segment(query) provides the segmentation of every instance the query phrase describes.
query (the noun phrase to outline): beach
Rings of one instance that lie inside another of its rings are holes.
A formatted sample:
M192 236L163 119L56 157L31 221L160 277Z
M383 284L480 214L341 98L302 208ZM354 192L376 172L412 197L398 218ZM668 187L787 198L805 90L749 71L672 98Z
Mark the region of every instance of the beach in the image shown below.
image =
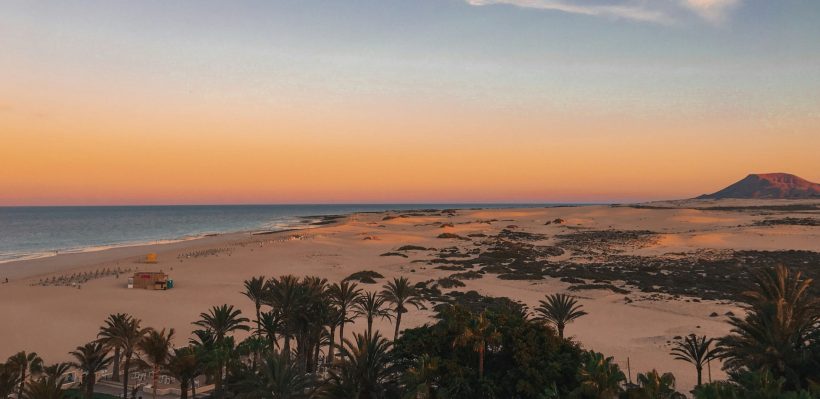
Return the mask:
M704 273L702 284L690 285L682 265L716 265L729 260L759 256L767 261L811 259L820 251L820 229L810 221L818 221L817 201L737 201L664 202L629 206L602 205L567 207L398 211L349 214L330 223L296 231L222 234L184 241L69 254L0 264L0 278L11 280L0 285L0 358L21 350L36 351L48 363L68 360L70 349L94 339L104 318L113 313L127 312L143 320L144 325L177 329L177 345L185 344L196 319L211 306L226 303L239 307L247 317L253 318L253 305L242 293L244 280L254 276L317 275L336 283L357 271L372 270L385 276L374 284L359 284L366 290L380 290L383 283L396 276L406 276L414 283L445 278L459 272L485 270L480 276L460 279L465 287L441 288L442 292L473 290L484 296L505 296L534 307L547 293L566 292L576 296L588 314L567 326L566 334L586 347L613 357L633 377L654 368L675 373L681 392L693 387L696 370L688 363L674 360L668 353L675 338L693 333L717 338L728 333L727 315L743 313L730 286L734 276L712 282L711 268ZM499 249L499 242L517 243L505 249L506 256L531 257L546 266L537 272L511 267L498 271L465 261ZM127 278L135 271L166 271L174 282L174 288L166 291L126 289ZM409 328L431 322L432 310L424 309L403 315L402 328ZM77 285L58 285L59 278L86 273L87 278ZM717 364L711 365L711 376L716 380L726 377ZM375 327L388 334L393 330L389 322L378 320ZM360 318L346 333L361 332L365 322ZM156 253L157 264L144 263L146 254ZM652 261L653 272L646 272L642 260ZM632 262L640 273L628 271Z

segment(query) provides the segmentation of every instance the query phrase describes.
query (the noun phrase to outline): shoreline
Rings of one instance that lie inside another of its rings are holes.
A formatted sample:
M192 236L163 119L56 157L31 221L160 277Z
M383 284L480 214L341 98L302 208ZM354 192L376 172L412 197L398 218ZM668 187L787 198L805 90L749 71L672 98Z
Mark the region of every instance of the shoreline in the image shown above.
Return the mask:
M251 229L229 230L213 232L208 232L172 238L165 238L135 241L61 249L57 249L23 254L17 257L5 259L0 258L0 269L11 263L30 261L64 255L90 253L133 247L142 247L192 241L204 238L239 234L266 235L284 232L302 230L331 224L350 215L351 214L330 215L298 215L285 218L299 220L294 223L284 223L280 221L267 222L263 223L257 228ZM272 227L277 225L284 225L280 228Z
M203 233L175 238L148 240L89 246L74 248L49 250L26 254L7 259L0 258L0 282L10 274L5 269L9 266L16 266L23 263L70 255L94 253L130 248L143 248L196 241L205 238L232 235L242 235L261 236L308 229L331 225L338 221L357 214L372 214L390 212L408 212L425 209L432 210L428 205L451 205L456 206L451 208L435 208L435 210L451 209L460 210L515 209L530 209L543 206L550 208L607 205L611 204L566 203L522 204L485 204L481 203L471 204L395 204L396 206L407 205L419 206L415 209L407 208L401 208L373 211L363 211L335 214L318 214L289 216L285 219L294 219L300 221L277 228L272 229L264 227L271 224L279 224L279 221L269 222L260 222L259 228L221 231ZM488 207L486 205L520 205L521 207L500 208ZM154 207L184 207L189 205L157 205ZM67 206L63 208L94 208L98 206ZM340 206L368 206L372 204L343 204ZM53 206L44 206L38 208L62 208ZM111 206L117 208L124 208L132 206ZM14 278L24 278L32 276L18 276ZM245 205L223 205L227 207ZM5 207L9 208L29 208L27 207ZM191 205L195 206L213 206L211 205ZM484 205L475 207L471 205Z

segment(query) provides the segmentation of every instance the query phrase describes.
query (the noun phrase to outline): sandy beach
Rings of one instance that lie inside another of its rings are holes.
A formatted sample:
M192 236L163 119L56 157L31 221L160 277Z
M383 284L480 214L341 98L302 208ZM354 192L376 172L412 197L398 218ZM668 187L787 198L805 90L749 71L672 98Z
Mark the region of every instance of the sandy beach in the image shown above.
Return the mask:
M664 281L675 283L674 266L687 259L707 263L750 254L744 251L771 251L784 259L815 255L820 249L820 228L805 221L818 219L817 202L799 202L745 201L662 202L639 206L597 206L513 209L362 213L340 219L334 224L297 231L266 234L234 233L168 244L128 247L0 264L0 278L11 281L0 286L0 358L21 350L36 351L48 362L68 360L68 351L94 338L103 319L113 312L128 312L154 327L174 327L178 332L178 344L185 342L199 313L214 305L226 303L238 306L249 316L254 312L252 304L241 294L243 281L253 276L316 275L338 282L356 271L371 270L390 278L404 274L413 282L441 279L468 267L446 259L465 259L442 254L476 254L493 247L487 240L503 236L507 242L517 242L549 264L563 265L535 279L517 279L519 271L481 274L481 278L462 280L465 286L441 291L476 291L482 295L511 297L533 307L548 293L568 292L579 297L588 315L569 325L566 332L587 347L612 356L626 369L628 357L632 376L653 368L675 373L681 392L694 386L694 369L687 363L675 360L667 353L674 338L692 333L716 338L729 332L725 314L742 312L730 293L698 286L701 297L664 286ZM115 269L144 271L161 270L169 273L176 286L168 291L127 290L127 273L92 278L76 287L51 284L53 277ZM649 276L603 279L584 278L582 265L626 264L635 257L654 260L670 267L665 280L653 281ZM405 314L402 326L408 328L429 322L430 310ZM142 262L147 253L157 253L157 265ZM711 374L714 379L725 377L718 365L712 364ZM362 287L368 290L379 290L384 280ZM350 333L363 329L364 321L358 320ZM389 322L378 322L378 329L390 331ZM427 248L423 250L399 250L408 245ZM608 283L612 288L594 286Z

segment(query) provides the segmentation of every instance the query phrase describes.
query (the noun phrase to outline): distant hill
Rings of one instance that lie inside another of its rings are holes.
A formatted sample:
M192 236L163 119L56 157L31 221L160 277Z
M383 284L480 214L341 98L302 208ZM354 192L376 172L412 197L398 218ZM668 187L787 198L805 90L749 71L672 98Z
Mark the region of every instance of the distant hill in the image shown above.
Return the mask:
M820 198L820 184L811 182L791 174L783 173L769 173L767 174L751 174L739 181L715 193L701 195L696 199L717 199L732 198L755 199L807 199Z

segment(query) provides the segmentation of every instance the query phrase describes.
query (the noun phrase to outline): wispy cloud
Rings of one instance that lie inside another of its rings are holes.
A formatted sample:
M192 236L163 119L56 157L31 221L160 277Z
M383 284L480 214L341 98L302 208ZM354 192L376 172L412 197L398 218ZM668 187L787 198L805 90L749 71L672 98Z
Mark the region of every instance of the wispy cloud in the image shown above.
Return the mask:
M586 0L465 0L469 5L480 6L502 4L525 8L560 11L568 13L612 18L671 25L680 22L680 13L694 14L712 24L720 24L725 21L729 12L740 4L741 0Z
M740 0L683 0L683 4L690 9L703 18L715 24L720 24L724 22L729 12L740 4Z
M666 23L670 22L665 14L640 6L625 4L591 4L578 2L555 0L466 0L470 5L479 6L495 4L506 4L526 8L532 8L546 10L553 10L576 14L620 18L661 23Z

